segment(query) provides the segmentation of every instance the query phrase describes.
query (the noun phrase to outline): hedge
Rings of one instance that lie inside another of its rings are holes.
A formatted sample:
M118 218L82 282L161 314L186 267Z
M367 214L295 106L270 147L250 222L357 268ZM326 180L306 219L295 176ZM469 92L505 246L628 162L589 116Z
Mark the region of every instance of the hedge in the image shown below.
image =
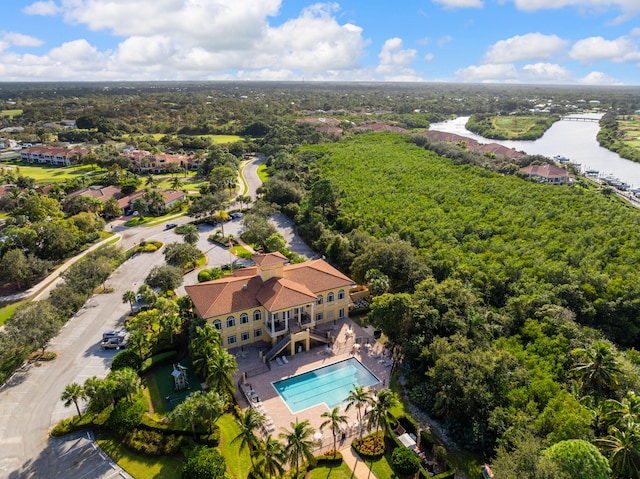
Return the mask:
M144 374L156 367L171 363L175 359L177 358L177 350L171 350L166 352L160 353L150 357L143 361L140 369L140 373Z

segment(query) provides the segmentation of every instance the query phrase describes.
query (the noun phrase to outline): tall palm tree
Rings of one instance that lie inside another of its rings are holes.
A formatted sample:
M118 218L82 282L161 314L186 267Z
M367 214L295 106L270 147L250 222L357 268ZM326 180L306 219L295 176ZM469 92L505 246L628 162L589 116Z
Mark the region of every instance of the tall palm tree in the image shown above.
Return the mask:
M210 391L203 395L201 405L203 415L207 418L209 427L209 434L212 434L213 424L217 421L224 411L225 403L223 397L216 391Z
M234 392L233 375L237 369L237 365L236 358L221 347L217 347L214 352L207 362L206 367L206 373L205 380L209 388Z
M618 385L618 377L622 372L613 347L610 343L602 340L598 340L593 342L591 346L585 349L581 348L575 351L576 355L580 360L572 370L584 384L589 384L598 397L602 397L605 391L611 391Z
M128 302L130 305L131 312L133 313L133 303L136 301L137 297L135 292L130 290L128 290L123 294L122 298L122 302L124 303Z
M66 386L61 396L61 400L65 401L64 406L69 407L73 403L77 410L78 415L82 418L82 414L79 408L78 401L82 399L86 399L87 395L84 388L79 384L74 382Z
M639 420L640 416L640 395L638 395L632 391L628 391L626 396L619 401L614 399L606 401L606 417L610 424L618 427L630 420L635 422Z
M228 220L229 216L227 212L223 210L219 210L218 213L213 216L213 217L221 226L222 236L224 237L225 236L224 231L224 222Z
M198 230L196 226L192 224L189 224L182 227L183 238L185 242L193 246L198 242L199 238L199 234Z
M137 373L133 368L125 368L119 369L111 373L111 377L115 383L115 387L116 395L121 396L126 396L131 403L133 395L141 388L141 380Z
M286 460L285 447L280 441L268 435L265 441L258 441L258 444L256 448L252 453L252 458L257 458L257 462L254 463L254 471L258 469L267 474L269 479L274 475L279 477L283 475L284 471L284 464Z
M367 428L370 430L382 429L384 433L388 432L391 417L390 413L390 409L398 405L400 403L396 393L389 389L381 389L377 395L377 399L373 402L373 406L371 410L368 414Z
M607 454L609 458L609 463L613 472L612 477L618 477L628 479L640 479L640 429L638 424L628 421L627 425L620 428L616 427L612 427L608 436L598 441L600 446Z
M174 190L178 190L182 184L182 182L180 178L178 176L174 176L171 181L171 188Z
M329 426L332 432L334 441L333 442L334 447L333 448L334 452L337 451L337 436L340 431L340 426L347 423L347 415L340 415L340 410L339 406L335 406L331 412L326 411L321 414L321 417L327 418L320 426L320 430L323 430L325 427Z
M169 419L179 424L190 426L194 439L197 439L196 434L196 426L202 421L204 413L204 409L202 405L202 400L203 396L202 391L198 391L191 394L182 402L175 407L168 415Z
M352 389L346 399L347 403L346 410L347 411L352 407L356 407L360 431L359 438L362 439L363 427L362 429L363 418L362 409L371 404L373 399L371 393L364 388L364 386L354 386L354 389Z
M296 471L296 477L298 477L300 461L305 459L311 463L314 461L313 450L314 445L310 437L314 433L314 429L307 420L300 422L296 416L296 421L290 423L291 431L282 428L283 432L279 433L279 437L285 441L285 456L290 465L295 465Z
M252 408L248 408L239 416L238 421L240 428L240 432L232 439L231 443L239 443L241 450L247 448L250 453L257 447L259 440L256 432L262 425L265 419L263 415L258 411ZM251 458L252 466L254 465L254 458L252 454Z

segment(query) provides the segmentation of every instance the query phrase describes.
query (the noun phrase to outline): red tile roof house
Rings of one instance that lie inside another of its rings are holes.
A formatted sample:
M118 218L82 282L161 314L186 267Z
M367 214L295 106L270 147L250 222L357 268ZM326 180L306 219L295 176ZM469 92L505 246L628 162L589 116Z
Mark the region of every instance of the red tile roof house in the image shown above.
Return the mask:
M120 208L124 214L130 213L131 204L135 199L144 195L144 191L138 191L126 196L121 191L119 187L111 185L112 186L93 186L70 193L68 197L81 196L89 196L105 202L112 198L116 199ZM186 199L186 192L173 190L162 190L160 192L164 201L164 209L169 208L179 201Z
M575 182L575 176L567 171L554 165L546 164L542 165L531 165L520 169L520 171L528 175L529 177L541 182L550 184L559 185L571 184Z
M177 164L183 168L192 169L197 168L199 160L195 159L193 155L177 155L161 153L155 154L142 150L132 150L127 155L132 159L133 165L132 170L141 173L162 173L169 164Z
M223 347L230 348L261 341L269 342L272 349L263 356L265 361L272 359L281 352L292 355L301 348L308 351L312 341L328 344L330 339L313 331L316 327L347 316L349 308L349 290L355 282L322 259L296 264L288 264L288 259L279 253L253 255L256 266L238 270L224 278L185 287L198 315L220 331Z
M26 148L21 151L21 157L22 161L32 163L49 164L57 166L70 166L89 153L89 150L84 148L69 148L45 146L34 146Z

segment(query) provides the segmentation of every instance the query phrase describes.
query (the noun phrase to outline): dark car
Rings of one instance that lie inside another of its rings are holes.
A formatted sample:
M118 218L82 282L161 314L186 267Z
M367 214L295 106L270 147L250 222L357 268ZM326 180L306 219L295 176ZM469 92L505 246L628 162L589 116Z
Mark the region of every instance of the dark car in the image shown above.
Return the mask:
M169 223L165 225L165 230L173 229L174 228L178 226L177 224L173 223Z

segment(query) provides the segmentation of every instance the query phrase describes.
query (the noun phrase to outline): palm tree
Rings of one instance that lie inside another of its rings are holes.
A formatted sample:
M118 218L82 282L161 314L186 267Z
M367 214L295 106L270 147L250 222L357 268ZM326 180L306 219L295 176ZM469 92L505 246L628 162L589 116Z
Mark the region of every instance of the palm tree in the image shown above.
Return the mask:
M247 195L238 195L236 198L236 202L240 204L240 209L242 213L243 209L244 204L249 204L252 200L251 196Z
M122 298L122 302L124 303L128 302L130 305L131 312L133 313L133 304L137 299L136 293L134 291L128 290L123 294Z
M259 440L255 433L262 425L265 419L261 413L252 408L248 408L239 416L238 421L240 427L240 431L237 436L232 439L231 444L239 442L240 450L247 448L250 453L257 447ZM254 465L254 458L252 454L251 459L252 465Z
M637 421L637 418L640 418L640 395L638 395L632 391L628 391L626 396L619 401L617 400L608 400L605 402L607 412L606 417L610 424L618 427L630 420Z
M388 432L391 417L390 413L390 409L398 405L400 403L396 393L389 389L381 389L377 395L377 399L373 402L373 406L371 410L368 414L367 429L372 430L382 429L384 433Z
M205 380L211 389L225 390L230 392L234 392L233 375L237 369L237 365L236 358L221 347L217 347L206 363L206 373Z
M219 210L217 214L212 217L221 225L222 236L224 237L225 236L224 231L224 222L228 220L229 217L226 211L222 210Z
M348 397L346 399L347 403L346 410L347 412L351 407L355 406L357 410L357 414L359 425L360 433L359 438L362 439L362 434L363 430L362 425L363 420L362 409L371 404L373 399L371 394L369 391L365 390L364 386L355 386L354 384L354 389L351 390Z
M81 385L74 382L66 386L61 396L61 400L65 401L64 406L69 407L73 403L77 410L78 414L82 419L82 414L79 408L78 401L82 399L86 399L87 395L84 388Z
M626 425L620 428L616 427L612 427L608 436L598 441L603 450L608 453L609 459L609 463L613 472L612 477L623 477L626 479L640 479L640 431L638 425L629 420Z
M296 473L295 477L298 477L300 460L306 460L313 464L314 459L313 452L314 443L310 438L314 431L308 420L300 422L297 417L295 422L290 423L291 431L284 429L278 436L285 441L285 456L290 465L295 465L296 469Z
M284 445L269 434L264 442L259 440L256 449L252 453L252 458L256 458L258 459L257 463L254 463L254 470L259 468L264 472L268 474L269 479L274 475L279 477L283 475L284 471L284 467L283 465L286 460L285 449Z
M213 424L217 421L224 411L225 402L222 396L216 391L210 391L203 395L201 403L202 412L208 421L209 429L209 434L212 434Z
M179 424L190 426L193 434L194 440L196 439L196 425L202 421L203 414L202 399L203 395L201 390L191 394L182 402L175 407L168 415L169 419Z
M185 242L193 246L198 242L199 238L199 234L198 230L196 226L192 224L187 224L182 227L183 238Z
M174 190L178 190L182 184L182 182L180 178L178 176L174 176L171 181L171 188Z
M574 352L581 360L572 370L584 384L589 384L597 396L601 397L606 390L610 391L616 387L618 383L618 376L622 373L612 345L605 341L600 340L592 342L591 347L585 349L581 348Z
M132 397L141 387L141 380L136 371L131 368L126 367L115 371L110 375L115 383L115 391L118 396L126 396L129 401L132 402Z
M330 426L333 436L334 441L334 446L333 448L334 452L337 451L337 436L340 431L340 426L347 423L347 416L339 414L340 410L339 406L335 406L331 412L326 411L321 414L321 417L327 418L320 426L320 430L323 430L326 426Z

